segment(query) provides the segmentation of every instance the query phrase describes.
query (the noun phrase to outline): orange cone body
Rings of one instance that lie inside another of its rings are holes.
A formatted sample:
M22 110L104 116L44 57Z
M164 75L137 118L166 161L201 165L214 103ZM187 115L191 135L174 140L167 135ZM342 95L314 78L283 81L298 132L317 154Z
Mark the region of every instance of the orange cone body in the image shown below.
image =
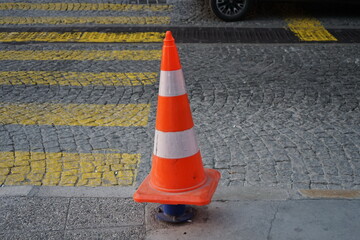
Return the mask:
M220 174L217 170L203 168L202 160L200 152L193 127L194 127L188 96L186 92L185 83L175 42L170 32L167 32L164 40L160 79L154 146L152 161L152 168L150 174L147 176L134 195L134 200L138 202L154 202L164 204L176 204L205 205L210 203L220 178Z

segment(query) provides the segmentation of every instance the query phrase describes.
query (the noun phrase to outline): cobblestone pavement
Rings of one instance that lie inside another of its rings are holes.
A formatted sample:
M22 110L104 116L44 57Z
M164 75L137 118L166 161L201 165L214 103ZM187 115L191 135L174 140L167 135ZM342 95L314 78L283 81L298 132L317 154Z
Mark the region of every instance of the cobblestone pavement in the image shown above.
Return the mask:
M352 53L359 51L358 45L305 45L301 46L281 45L247 45L179 44L180 51L196 127L205 166L218 169L222 172L222 185L248 185L296 188L354 188L359 189L360 171L359 78L360 58ZM115 154L111 151L130 154L142 154L137 180L142 180L149 170L154 125L157 85L125 86L99 86L23 85L1 85L0 102L5 103L49 104L42 111L51 111L51 107L59 108L59 104L74 104L80 106L87 104L144 104L151 104L148 123L142 127L122 127L86 126L80 123L73 126L51 119L53 124L36 125L37 117L32 122L20 125L9 124L10 119L1 126L0 147L4 154L10 152L30 152L30 161L26 168L36 160L31 157L33 152L49 152L92 153ZM83 72L103 71L120 72L133 71L140 68L147 72L157 72L160 61L93 61L61 61L5 60L2 71L29 70ZM162 45L83 45L49 44L45 45L2 45L0 51L45 50L53 51L65 49L98 51L119 50L158 50ZM14 113L7 110L2 114L14 119ZM17 118L29 116L22 110ZM63 156L62 167L66 163ZM18 168L14 165L14 174ZM10 161L18 160L12 157ZM81 160L75 160L78 165Z
M178 44L179 48L204 165L222 171L221 185L231 185L294 188L360 189L360 89L359 84L360 70L359 44L350 44ZM11 44L1 43L0 51L0 185L126 186L139 184L150 170L161 47L161 43L120 44L102 43L51 43ZM31 1L34 5L8 3L0 0L0 26L17 30L24 26L94 26L105 25L134 26L145 25L184 25L258 27L286 27L289 22L280 5L262 5L244 22L226 24L214 18L203 1L89 1L85 4L74 0L56 4L41 0ZM322 20L323 25L355 27L360 19L349 14L350 19ZM102 41L104 37L95 33L86 39ZM74 35L63 33L62 39L72 39ZM4 38L11 34L2 31ZM157 38L161 39L162 35L150 35ZM155 5L137 4L147 2ZM307 22L318 23L313 19ZM28 40L33 36L27 33ZM58 36L56 32L49 36Z

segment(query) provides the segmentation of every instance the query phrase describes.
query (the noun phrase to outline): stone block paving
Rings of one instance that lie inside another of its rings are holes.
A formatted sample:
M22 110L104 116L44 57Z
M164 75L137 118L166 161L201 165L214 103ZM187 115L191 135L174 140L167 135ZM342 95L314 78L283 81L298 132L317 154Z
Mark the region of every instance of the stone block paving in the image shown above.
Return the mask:
M292 200L297 189L360 189L360 58L355 53L360 52L358 45L315 44L283 45L264 44L178 44L204 166L219 170L222 174L220 185L233 187L229 198L216 196L212 205L199 208L192 225L187 224L173 228L154 221L154 204L138 204L131 199L134 189L150 171L157 98L161 44L68 44L36 44L0 44L0 187L4 186L0 202L0 239L116 239L203 238L231 238L287 239L294 237L334 239L344 236L349 239L357 239L358 225L356 210L359 204L358 200ZM0 8L2 27L29 24L52 26L58 24L80 24L90 26L97 24L177 24L225 26L209 12L208 1L142 0L79 1L70 0L65 3L50 4L47 0L33 0L28 10L23 0L15 0L8 10ZM269 10L261 7L260 21L250 18L240 23L232 23L226 26L284 27L286 22L270 15L278 12L274 7ZM234 195L249 197L244 201L239 201ZM37 185L17 188L8 185ZM95 39L100 36L93 33L89 39ZM347 26L357 26L357 20ZM243 193L243 189L248 189L251 194Z
M197 46L196 54L194 48L187 46L182 53L193 61L184 63L185 71L197 128L199 132L205 163L209 166L214 166L222 171L224 184L229 185L237 184L250 185L284 186L291 188L359 188L359 119L359 58L351 53L359 46L312 45L304 46L256 46L252 45L210 46ZM206 63L200 60L195 63L193 59L201 58L207 59ZM211 74L207 73L211 67Z
M133 184L135 176L135 172L140 159L140 154L124 154L114 153L110 154L88 153L84 153L48 152L44 153L40 152L27 152L17 151L15 152L1 152L0 173L0 183L6 185L37 185L54 186L58 185L65 186L98 186L129 185Z
M29 51L34 54L18 54L29 49L26 45L20 45L15 48L3 45L0 51L4 53L15 53L2 55L2 62L4 63L1 90L1 104L0 168L1 184L7 185L84 186L128 186L134 184L143 151L139 152L138 137L146 140L150 135L143 132L147 126L151 108L151 101L156 95L154 84L157 80L158 74L152 66L159 66L160 51L154 47L144 50L137 46L102 46L94 48L79 44L77 51L69 44L62 44L55 46L34 45ZM142 68L138 66L146 63L146 67Z
M360 176L359 77L360 59L352 53L360 50L357 45L254 45L178 44L204 165L222 171L221 185L298 188L359 189ZM0 127L0 149L4 152L26 152L101 153L106 154L115 153L142 154L139 166L135 172L137 185L150 171L156 104L157 84L137 86L103 86L1 85L0 102L7 102L88 104L147 103L151 106L146 126L119 127L52 125L23 125L5 124ZM158 72L159 61L114 61L15 61L3 61L3 71L34 71L59 70L73 72L134 72L139 71ZM122 50L127 49L160 50L161 44L133 45L116 45L76 44L71 49L92 50ZM26 48L34 50L62 50L70 45L52 44L36 45L2 45L1 50L21 51Z
M359 188L360 180L359 76L359 58L352 53L360 51L356 45L266 45L178 44L179 47L198 136L205 166L218 169L222 172L221 185L265 186L292 188L318 188L343 189ZM152 146L161 44L44 44L0 45L0 61L1 65L0 82L0 145L1 157L0 184L73 185L127 185L138 184L150 170ZM78 24L96 26L100 24L180 24L221 26L225 24L211 15L207 1L161 1L139 0L109 1L90 0L85 3L73 0L62 3L50 3L44 0L32 0L30 5L17 0L11 2L0 0L2 26L16 26L26 24L49 26L56 24ZM233 23L227 26L285 27L285 20L268 16L279 12L274 5L262 20ZM128 165L123 163L124 153L136 160ZM97 165L88 163L97 158L103 159ZM18 155L26 156L25 160L18 159ZM41 159L32 157L40 153ZM119 169L112 164L122 165ZM266 10L260 7L260 14Z
M96 25L147 25L162 25L171 23L171 18L170 14L174 6L166 4L166 0L141 0L109 1L97 1L95 0L83 2L75 1L57 2L33 0L28 2L20 1L0 1L0 25L8 27L15 27L20 25L33 26L49 26L60 25L64 26L81 25L93 26Z

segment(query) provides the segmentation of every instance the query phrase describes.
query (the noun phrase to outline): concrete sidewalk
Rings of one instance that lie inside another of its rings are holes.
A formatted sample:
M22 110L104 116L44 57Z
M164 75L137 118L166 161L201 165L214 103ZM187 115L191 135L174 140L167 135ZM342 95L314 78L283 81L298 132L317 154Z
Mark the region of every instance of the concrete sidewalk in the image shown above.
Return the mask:
M220 187L216 193L212 202L209 206L195 207L196 215L192 222L178 225L172 225L159 222L154 217L154 213L158 204L144 204L134 203L131 198L135 189L131 187L99 187L95 188L77 187L52 187L19 186L17 187L0 187L0 239L158 239L287 239L359 239L360 231L360 191L301 191L278 189L265 189L237 187Z

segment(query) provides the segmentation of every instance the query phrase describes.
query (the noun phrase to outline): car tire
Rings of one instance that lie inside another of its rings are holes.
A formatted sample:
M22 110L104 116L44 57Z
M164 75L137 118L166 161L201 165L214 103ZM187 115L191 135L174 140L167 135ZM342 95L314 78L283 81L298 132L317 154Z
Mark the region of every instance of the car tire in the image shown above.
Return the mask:
M210 0L210 5L213 12L216 16L223 20L228 22L241 20L248 12L252 5L254 1L255 0Z

